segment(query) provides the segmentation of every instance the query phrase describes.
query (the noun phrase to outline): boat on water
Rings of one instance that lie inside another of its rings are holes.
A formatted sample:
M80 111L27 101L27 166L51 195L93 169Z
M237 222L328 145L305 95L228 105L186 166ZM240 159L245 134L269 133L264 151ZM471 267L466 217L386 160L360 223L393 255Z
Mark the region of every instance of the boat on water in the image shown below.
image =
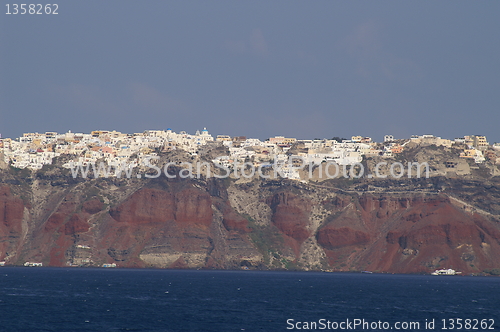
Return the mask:
M461 272L458 272L452 269L442 269L438 270L435 270L435 271L430 274L432 275L454 275L461 274Z
M31 267L39 267L43 266L43 263L39 262L26 262L25 261L24 266Z

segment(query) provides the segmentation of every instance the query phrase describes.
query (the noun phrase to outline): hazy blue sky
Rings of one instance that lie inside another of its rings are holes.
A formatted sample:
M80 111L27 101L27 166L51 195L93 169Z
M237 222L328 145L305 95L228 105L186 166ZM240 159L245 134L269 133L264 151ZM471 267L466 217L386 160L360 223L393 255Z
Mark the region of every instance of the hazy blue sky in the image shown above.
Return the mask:
M500 142L500 1L163 1L86 0L56 1L59 5L58 15L5 15L7 1L2 0L2 12L0 22L0 131L3 137L16 137L25 132L65 131L84 132L99 129L139 132L149 129L167 129L192 132L205 126L213 134L243 135L261 138L277 135L305 138L362 135L381 141L384 134L392 134L399 139L415 134L430 134L450 138L471 134L485 134L491 142Z

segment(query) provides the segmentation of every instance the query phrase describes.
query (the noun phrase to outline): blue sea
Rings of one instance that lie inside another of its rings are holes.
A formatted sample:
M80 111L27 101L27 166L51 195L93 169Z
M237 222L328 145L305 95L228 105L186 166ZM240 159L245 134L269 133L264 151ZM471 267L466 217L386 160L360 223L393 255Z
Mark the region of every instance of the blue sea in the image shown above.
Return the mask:
M500 278L486 277L338 273L181 270L55 268L25 268L1 267L0 272L0 331L240 331L344 330L359 331L382 331L397 328L408 331L493 330L500 331Z

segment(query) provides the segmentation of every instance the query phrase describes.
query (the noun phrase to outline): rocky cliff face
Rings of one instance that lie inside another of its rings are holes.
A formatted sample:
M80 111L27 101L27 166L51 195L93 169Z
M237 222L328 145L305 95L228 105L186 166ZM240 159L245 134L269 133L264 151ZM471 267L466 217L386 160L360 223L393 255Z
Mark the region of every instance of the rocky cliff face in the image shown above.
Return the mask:
M426 272L430 269L450 267L469 273L500 264L499 258L494 252L500 251L498 235L498 221L493 221L483 215L464 210L463 206L452 203L446 195L401 195L395 196L375 195L362 195L341 212L339 216L329 222L317 232L318 241L324 248L331 265L341 268L346 260L352 263L347 265L362 269L379 271L413 273Z
M10 257L13 253L17 252L20 246L22 245L26 231L26 226L24 220L25 216L24 216L26 208L22 199L13 195L8 186L1 186L0 191L0 251L3 257Z
M228 179L94 179L90 180L76 179L55 169L44 170L34 173L3 169L0 188L0 259L11 265L20 265L27 261L41 262L50 266L100 266L105 263L115 263L120 267L290 269L352 271L364 270L405 273L427 273L439 268L452 268L467 273L479 273L487 269L500 268L500 180L493 177L486 181L479 179L451 179L446 177L430 179L376 182L377 186L387 188L376 192L365 189L374 182L328 182L306 184L287 180L254 180L241 183Z

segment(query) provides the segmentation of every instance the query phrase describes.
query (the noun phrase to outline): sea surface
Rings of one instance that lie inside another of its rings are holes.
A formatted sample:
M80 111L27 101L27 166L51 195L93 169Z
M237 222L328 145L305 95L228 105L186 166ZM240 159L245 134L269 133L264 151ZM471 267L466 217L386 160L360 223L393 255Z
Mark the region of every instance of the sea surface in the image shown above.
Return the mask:
M0 267L0 331L269 331L310 330L329 330L382 331L389 327L394 330L399 321L399 328L408 331L465 331L500 330L500 278L490 277L408 275L340 273L231 271L124 269L46 268L28 268ZM408 322L419 322L420 326L410 326ZM354 320L366 324L354 326Z

